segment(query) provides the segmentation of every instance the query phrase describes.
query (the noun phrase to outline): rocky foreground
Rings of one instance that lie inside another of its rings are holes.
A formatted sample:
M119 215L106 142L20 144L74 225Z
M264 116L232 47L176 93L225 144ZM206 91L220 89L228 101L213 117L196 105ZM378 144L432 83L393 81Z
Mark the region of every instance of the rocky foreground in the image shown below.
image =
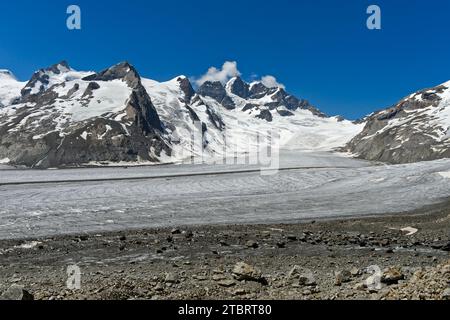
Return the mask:
M309 222L285 225L265 225L193 227L153 230L142 230L118 233L77 235L38 239L0 241L0 291L3 299L36 299L40 300L85 299L450 299L450 209L447 203L411 213L385 217ZM76 289L77 281L72 279L67 287L68 273L75 265L81 269L80 288Z

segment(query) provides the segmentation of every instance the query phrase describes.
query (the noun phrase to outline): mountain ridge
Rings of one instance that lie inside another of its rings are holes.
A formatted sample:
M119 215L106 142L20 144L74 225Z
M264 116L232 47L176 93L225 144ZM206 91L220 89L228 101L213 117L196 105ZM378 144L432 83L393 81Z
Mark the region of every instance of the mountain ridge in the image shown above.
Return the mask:
M195 89L187 76L181 75L164 82L143 78L129 62L122 62L99 72L73 70L67 62L63 61L36 71L28 82L19 82L9 70L0 70L0 160L4 163L40 168L85 165L93 163L163 163L184 161L192 156L201 156L202 162L217 158L239 157L257 151L259 139L271 130L279 132L278 143L280 147L302 151L343 151L364 159L393 163L411 162L449 157L450 141L449 87L450 82L412 94L390 108L375 112L357 123L338 117L330 117L304 99L290 94L281 86L267 87L261 82L247 83L239 75L224 82L206 81ZM400 127L394 122L409 119L411 130ZM200 141L199 149L192 148L192 138L195 134ZM440 134L425 122L439 125ZM429 138L433 134L443 141Z

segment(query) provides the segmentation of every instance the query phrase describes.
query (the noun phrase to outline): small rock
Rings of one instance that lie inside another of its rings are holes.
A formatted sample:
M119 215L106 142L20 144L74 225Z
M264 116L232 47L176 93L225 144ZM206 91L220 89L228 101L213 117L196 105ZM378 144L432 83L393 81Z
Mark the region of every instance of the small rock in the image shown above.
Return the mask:
M164 286L159 283L155 286L154 290L158 292L160 292L164 290Z
M0 296L0 300L19 301L29 301L34 300L34 296L26 290L25 290L23 286L18 285L14 284L5 292Z
M263 279L261 271L255 268L254 267L243 262L238 262L235 266L232 271L233 275L237 281L252 281L261 282Z
M308 270L302 268L302 267L295 265L288 274L287 279L288 282L294 285L305 286L314 286L316 285L316 281L313 274Z
M284 242L279 242L276 244L278 248L282 248L281 249L286 247L286 243Z
M259 245L256 241L250 240L248 241L247 241L246 245L248 248L252 248L255 249L259 247Z
M355 267L351 269L350 272L353 277L356 277L361 275L362 274L361 270Z
M392 284L397 284L398 282L399 281L404 279L404 276L399 267L392 267L387 269L383 272L383 273L381 277L381 282L389 285Z
M173 273L166 273L165 282L168 283L177 283L177 276Z
M171 233L172 235L181 234L181 230L177 228L175 228L171 230Z
M226 277L222 274L216 274L212 276L212 280L215 281L221 281L226 279Z
M351 281L352 275L350 271L346 270L344 270L337 272L335 275L335 284L336 286L340 286L344 283L346 283Z
M240 296L245 295L247 293L245 289L243 289L239 288L241 289L237 289L233 291L233 295Z
M368 287L363 283L359 283L355 285L353 289L357 291L363 291Z
M450 300L450 288L446 288L448 289L445 289L441 296L442 299L445 300Z
M297 237L294 235L288 235L287 237L287 241L288 240L292 242L297 241Z
M218 282L218 285L224 287L228 288L236 285L236 282L232 280L228 279L226 280L222 280Z

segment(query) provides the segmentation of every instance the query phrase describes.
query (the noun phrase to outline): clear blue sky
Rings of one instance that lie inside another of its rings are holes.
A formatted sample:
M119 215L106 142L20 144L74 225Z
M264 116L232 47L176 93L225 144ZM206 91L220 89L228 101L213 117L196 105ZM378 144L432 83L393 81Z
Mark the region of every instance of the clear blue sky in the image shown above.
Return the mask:
M248 0L228 1L194 0L187 1L107 0L44 0L38 1L17 0L0 2L0 68L10 69L22 80L28 79L34 70L65 59L77 70L99 70L126 59L136 66L143 76L159 80L167 80L181 74L198 77L211 66L220 67L225 60L237 61L239 69L247 80L254 74L262 76L268 74L276 76L292 93L310 100L326 113L342 115L349 118L357 118L378 109L386 107L413 91L450 80L450 1L446 0L280 0L274 1ZM66 27L66 9L69 4L78 4L82 10L82 31L69 31ZM366 8L371 4L378 4L382 10L382 31L371 31L366 28Z

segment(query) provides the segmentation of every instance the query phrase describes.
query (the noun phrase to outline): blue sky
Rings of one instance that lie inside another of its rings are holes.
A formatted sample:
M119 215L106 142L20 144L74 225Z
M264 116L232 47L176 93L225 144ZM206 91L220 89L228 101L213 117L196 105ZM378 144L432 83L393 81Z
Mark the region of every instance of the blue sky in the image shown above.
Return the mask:
M136 66L143 76L159 80L168 80L180 74L199 76L205 73L210 66L220 67L225 61L237 61L239 69L245 79L255 76L273 75L294 94L307 99L328 114L339 114L353 119L391 105L410 92L450 80L450 25L448 17L450 13L450 1L444 0L291 0L264 1L244 0L213 1L199 0L184 1L110 0L71 0L37 0L0 1L0 68L10 69L22 80L28 79L34 70L65 59L77 70L100 70L121 61L127 60ZM78 4L82 11L82 31L69 31L66 27L66 7L71 4ZM382 8L382 31L373 31L366 29L366 8L373 3Z

